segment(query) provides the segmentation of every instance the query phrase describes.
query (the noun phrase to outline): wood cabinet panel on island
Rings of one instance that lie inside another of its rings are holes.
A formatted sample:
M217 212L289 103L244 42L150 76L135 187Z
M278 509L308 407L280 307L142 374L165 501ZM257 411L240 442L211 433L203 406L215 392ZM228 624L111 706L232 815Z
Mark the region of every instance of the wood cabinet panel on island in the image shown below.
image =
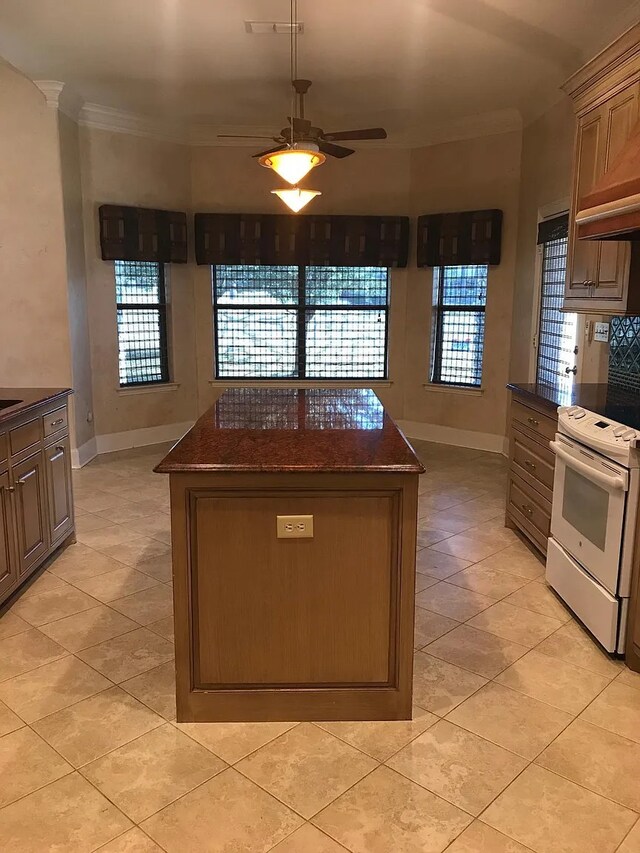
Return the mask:
M273 720L404 719L411 718L414 592L418 478L423 466L371 390L362 389L334 390L259 389L229 389L155 469L170 474L172 526L178 720L182 722ZM304 536L286 536L287 528L294 533L299 519L305 519Z
M0 404L5 400L13 402L0 409L0 605L15 593L59 546L74 540L74 525L67 401L71 389L0 389Z

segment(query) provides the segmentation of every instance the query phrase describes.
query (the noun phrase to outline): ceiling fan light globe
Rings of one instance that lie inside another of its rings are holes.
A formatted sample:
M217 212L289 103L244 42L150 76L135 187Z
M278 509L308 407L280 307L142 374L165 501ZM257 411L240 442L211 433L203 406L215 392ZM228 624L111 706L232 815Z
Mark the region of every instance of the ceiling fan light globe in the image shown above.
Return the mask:
M266 155L259 159L261 165L272 169L286 181L294 186L301 180L315 167L325 162L325 157L320 151L292 148Z
M320 191L305 189L301 189L297 187L273 190L271 192L279 197L294 213L298 213L304 207L317 196L321 195Z

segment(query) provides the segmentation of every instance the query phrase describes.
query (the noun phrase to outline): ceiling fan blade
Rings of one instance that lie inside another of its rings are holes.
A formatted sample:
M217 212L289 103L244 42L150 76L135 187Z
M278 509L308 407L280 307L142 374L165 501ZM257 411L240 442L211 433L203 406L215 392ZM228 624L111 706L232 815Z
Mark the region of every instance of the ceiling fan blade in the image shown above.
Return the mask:
M333 132L334 133L324 133L323 138L329 141L351 140L387 139L387 134L384 128L370 128L357 130Z
M254 158L259 158L267 155L273 153L283 150L287 148L287 144L280 144L264 151L259 152L251 156Z
M318 143L319 150L323 153L340 159L349 156L354 153L354 149L349 148L332 144L323 140L319 140Z
M217 138L235 138L258 139L268 139L272 140L276 137L264 135L256 135L234 134L217 134Z
M293 130L295 134L306 134L310 131L311 127L311 121L305 119L294 117L292 120L291 117L287 116L287 119L290 125L293 124Z

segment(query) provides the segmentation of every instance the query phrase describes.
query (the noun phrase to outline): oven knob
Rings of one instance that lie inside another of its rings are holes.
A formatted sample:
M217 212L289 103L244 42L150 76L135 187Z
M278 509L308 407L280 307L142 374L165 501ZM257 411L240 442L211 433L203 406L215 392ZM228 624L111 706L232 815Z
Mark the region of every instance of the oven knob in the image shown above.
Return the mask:
M625 432L622 437L625 442L627 442L635 438L636 438L636 433L635 431L630 429Z
M581 418L585 417L586 413L584 409L580 408L578 408L578 410L574 413L573 417L577 420L581 419Z
M625 427L617 427L614 431L613 433L614 437L618 438L622 436L627 432L627 428Z
M570 418L574 417L577 413L581 411L580 407L576 406L572 406L567 409L567 413Z

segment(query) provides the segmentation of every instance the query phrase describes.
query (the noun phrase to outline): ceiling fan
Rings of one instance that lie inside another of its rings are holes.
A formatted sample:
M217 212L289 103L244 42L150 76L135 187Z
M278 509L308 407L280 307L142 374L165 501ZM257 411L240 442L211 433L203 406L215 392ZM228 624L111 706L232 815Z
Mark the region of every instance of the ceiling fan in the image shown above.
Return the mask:
M311 121L305 118L304 98L313 82L305 79L292 79L291 83L295 94L296 116L288 117L289 125L281 130L278 136L260 136L236 134L218 134L223 138L241 138L272 139L277 145L253 155L254 158L261 158L274 153L296 147L308 149L308 143L315 146L321 153L341 159L355 153L353 149L334 143L340 141L372 140L387 139L387 132L382 127L330 132L326 133L322 128L313 125Z

